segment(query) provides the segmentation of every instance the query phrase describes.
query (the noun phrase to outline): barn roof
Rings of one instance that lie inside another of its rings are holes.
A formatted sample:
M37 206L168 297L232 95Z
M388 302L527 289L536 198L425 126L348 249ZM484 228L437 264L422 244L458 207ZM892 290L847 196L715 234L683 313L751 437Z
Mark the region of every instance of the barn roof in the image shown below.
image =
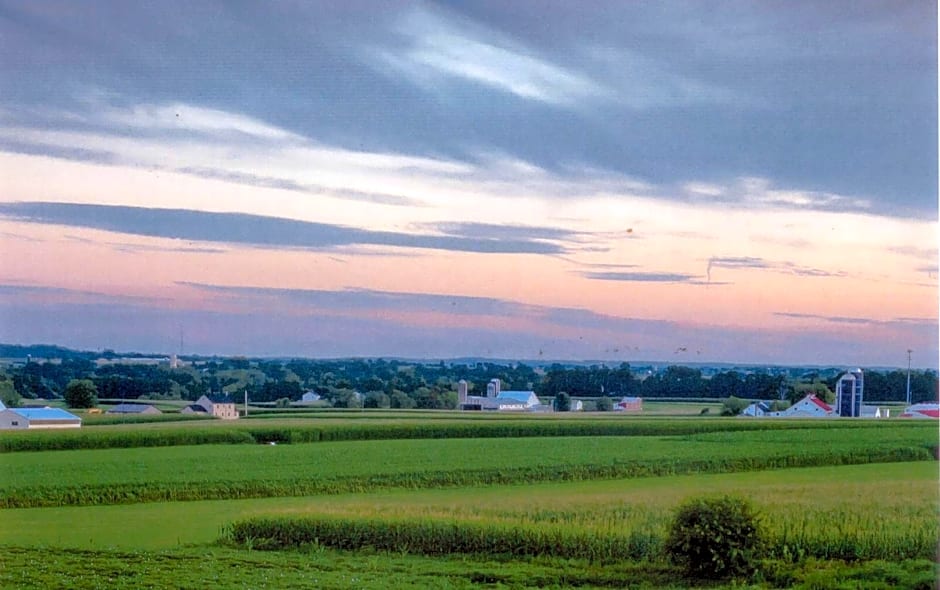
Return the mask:
M154 406L148 404L121 403L113 407L106 412L111 413L140 413L145 411Z
M515 391L507 390L505 391L501 391L497 397L497 400L502 401L512 401L520 403L528 403L535 394L533 391Z
M59 408L16 408L10 409L15 413L29 420L47 420L70 421L80 421L79 417L64 410Z
M832 407L824 402L814 395L810 394L805 398L827 412L832 412Z

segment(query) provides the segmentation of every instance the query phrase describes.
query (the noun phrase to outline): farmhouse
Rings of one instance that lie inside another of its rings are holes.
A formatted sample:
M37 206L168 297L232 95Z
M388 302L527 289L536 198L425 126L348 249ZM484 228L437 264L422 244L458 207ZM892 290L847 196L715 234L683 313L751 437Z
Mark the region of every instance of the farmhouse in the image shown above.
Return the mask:
M751 404L744 409L741 413L742 416L758 417L770 414L771 410L771 405L765 401L759 401Z
M121 403L107 410L106 414L144 415L151 415L162 414L161 410L149 404Z
M0 401L0 429L42 429L77 428L81 427L81 419L77 416L59 408L46 407L42 408L8 408Z
M230 395L202 395L196 402L185 407L180 412L186 414L202 413L224 419L236 419L239 417L234 400Z

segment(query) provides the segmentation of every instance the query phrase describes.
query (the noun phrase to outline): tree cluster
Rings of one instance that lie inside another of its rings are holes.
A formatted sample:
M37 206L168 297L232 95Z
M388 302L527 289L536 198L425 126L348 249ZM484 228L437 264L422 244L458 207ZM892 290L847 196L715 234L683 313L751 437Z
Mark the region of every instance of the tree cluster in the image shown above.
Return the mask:
M631 396L650 398L682 398L796 400L811 392L830 401L840 372L834 369L804 373L794 370L728 370L705 376L700 368L680 366L634 368L625 362L616 367L551 365L540 371L524 364L470 363L417 363L382 359L318 360L258 360L238 357L202 360L172 369L167 365L115 362L98 365L85 358L68 358L55 362L31 362L7 371L14 393L25 398L59 398L72 380L91 379L101 398L130 400L143 397L194 400L207 393L246 394L254 402L299 401L305 391L317 392L325 403L338 407L412 408L443 409L456 407L456 382L467 380L471 394L481 394L492 377L502 379L503 389L532 390L544 398L557 398L563 393L572 398L590 398L604 410L608 404L598 399ZM904 401L906 393L906 371L865 371L865 399L881 401ZM914 402L937 399L937 373L933 371L911 371L911 389Z

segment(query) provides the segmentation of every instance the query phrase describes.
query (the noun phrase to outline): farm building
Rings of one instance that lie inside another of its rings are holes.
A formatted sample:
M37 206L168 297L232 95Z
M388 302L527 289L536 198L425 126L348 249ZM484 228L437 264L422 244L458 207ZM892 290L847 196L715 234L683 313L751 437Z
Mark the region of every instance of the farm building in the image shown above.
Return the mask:
M321 400L321 396L315 392L309 391L303 394L301 398L301 403L311 403L316 402Z
M929 419L936 419L940 418L940 404L936 403L919 403L907 407L901 415L902 418Z
M836 416L834 408L817 397L812 393L794 404L788 410L766 414L772 416L790 418L823 417Z
M638 397L625 396L620 401L615 404L613 409L616 411L635 412L642 412L642 398Z
M43 429L76 428L81 427L81 419L77 416L59 408L7 408L0 402L0 429Z
M468 383L462 379L458 384L458 404L461 409L470 410L509 411L547 411L533 391L501 391L501 383L499 379L493 379L487 384L487 396L468 396Z
M744 409L741 413L742 416L757 417L768 415L771 411L771 406L769 402L763 401L759 401L751 404Z
M186 414L203 413L224 419L237 419L239 416L234 399L230 396L226 395L213 395L209 396L203 395L196 402L185 407L180 412Z
M107 410L106 414L121 414L144 415L151 415L162 414L161 410L149 404L125 403L121 403Z
M836 399L835 410L837 414L843 417L860 417L864 394L864 375L861 369L845 372L839 379L836 385Z

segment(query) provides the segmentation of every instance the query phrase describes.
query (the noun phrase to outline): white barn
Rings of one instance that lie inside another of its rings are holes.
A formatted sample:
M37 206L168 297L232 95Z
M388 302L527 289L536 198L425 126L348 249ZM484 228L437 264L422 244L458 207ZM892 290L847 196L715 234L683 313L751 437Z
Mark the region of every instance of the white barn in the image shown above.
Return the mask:
M787 418L815 418L836 416L834 408L813 394L809 394L786 410L779 412L770 413L769 415Z
M39 408L8 408L0 401L0 429L50 429L77 428L81 427L81 418L62 409L49 407Z

